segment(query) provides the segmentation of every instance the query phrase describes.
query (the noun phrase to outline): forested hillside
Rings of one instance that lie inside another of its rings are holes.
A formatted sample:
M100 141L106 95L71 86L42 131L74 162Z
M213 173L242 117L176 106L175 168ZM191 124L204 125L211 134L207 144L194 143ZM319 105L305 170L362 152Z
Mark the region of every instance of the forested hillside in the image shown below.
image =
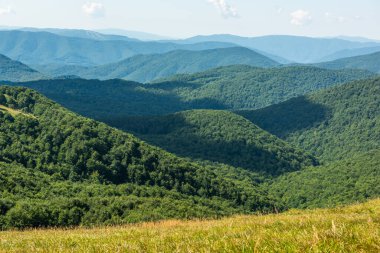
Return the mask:
M362 202L366 200L380 196L380 149L363 154L355 155L345 160L339 161L320 167L312 167L301 171L289 173L278 178L269 187L270 193L278 197L290 208L308 208L331 207L341 204L346 204L353 203L358 201Z
M294 97L341 83L364 78L373 75L367 71L351 70L334 71L311 67L297 66L267 69L255 68L247 66L231 66L229 67L223 67L191 75L180 75L160 81L152 86L159 89L172 92L186 101L209 100L216 101L221 104L230 109L239 109L246 108L255 109L278 103Z
M0 81L14 81L12 82L29 81L43 79L44 77L42 74L20 62L16 61L13 60L5 56L0 54Z
M152 117L139 117L129 118L123 121L111 123L127 131L136 133L141 138L148 142L156 145L178 155L200 160L223 163L236 167L240 167L257 172L262 172L268 175L279 175L286 172L299 170L303 167L312 165L316 163L315 159L292 147L283 141L269 134L242 117L230 112L224 111L197 110L177 113L172 115Z
M257 67L273 67L280 64L254 51L245 48L237 47L214 49L199 51L194 51L176 50L164 54L140 55L129 58L119 62L99 66L91 68L83 68L79 67L75 68L59 67L53 70L50 65L46 67L47 74L62 75L74 75L89 79L97 79L104 80L117 78L141 82L148 82L158 78L168 77L176 74L187 73L193 73L203 71L217 67L240 64L244 64ZM44 66L39 68L44 71Z
M255 111L242 111L240 114L271 133L310 152L325 161L329 161L338 160L342 158L348 158L358 153L363 153L371 150L380 148L380 78L357 81L313 93L309 95L292 99L285 102Z
M353 80L366 78L374 74L359 70L326 70L313 67L289 67L270 69L265 69L239 65L239 66L222 67L197 74L177 76L158 83L144 84L119 80L100 81L96 80L71 79L51 80L10 84L18 86L25 86L36 90L73 111L89 117L107 122L122 120L126 117L136 115L159 115L194 109L225 109L260 108L320 89Z
M316 66L329 69L359 69L371 71L375 73L380 73L380 47L377 52L371 54L352 57L340 59L334 61L316 64Z
M225 166L202 166L177 157L143 142L131 135L92 120L81 117L63 108L30 89L2 86L0 90L0 188L1 192L0 205L0 226L4 228L15 227L64 226L106 223L110 224L162 219L166 218L213 217L227 214L274 210L274 202L268 198L265 190L257 185L262 179L257 175Z

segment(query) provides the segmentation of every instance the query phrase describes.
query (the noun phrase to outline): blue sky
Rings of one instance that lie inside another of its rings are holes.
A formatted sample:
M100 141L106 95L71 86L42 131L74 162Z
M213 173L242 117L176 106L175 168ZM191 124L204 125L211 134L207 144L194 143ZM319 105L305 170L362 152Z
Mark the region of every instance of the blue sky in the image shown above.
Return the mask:
M0 26L17 26L94 29L113 28L142 31L179 38L188 37L199 34L210 34L227 33L246 36L254 36L272 34L284 34L314 36L333 36L340 35L361 36L380 39L380 0L255 0L88 0L0 0Z

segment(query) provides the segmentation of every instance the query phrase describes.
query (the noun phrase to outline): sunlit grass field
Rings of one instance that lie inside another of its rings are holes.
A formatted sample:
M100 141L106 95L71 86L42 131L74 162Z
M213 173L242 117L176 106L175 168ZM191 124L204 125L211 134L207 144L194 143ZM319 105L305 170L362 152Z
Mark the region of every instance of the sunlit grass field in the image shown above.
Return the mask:
M294 210L281 214L257 216L241 216L226 218L219 220L193 221L164 221L156 223L146 223L134 225L88 229L81 228L64 230L58 229L0 232L0 252L380 252L380 199L361 204L331 209L308 210L304 211Z

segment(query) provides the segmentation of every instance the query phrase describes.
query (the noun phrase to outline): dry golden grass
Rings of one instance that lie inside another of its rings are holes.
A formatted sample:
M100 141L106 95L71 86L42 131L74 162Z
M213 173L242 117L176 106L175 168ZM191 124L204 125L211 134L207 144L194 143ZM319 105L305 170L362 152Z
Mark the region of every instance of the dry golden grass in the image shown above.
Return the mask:
M14 117L20 114L24 115L25 116L35 118L35 116L33 116L33 115L22 112L21 111L10 108L3 105L0 105L0 111L5 111L12 115Z
M61 229L0 232L0 252L380 252L380 199L365 203L342 208L303 211L293 210L283 214L259 216L240 216L210 221L165 221L157 223L148 223L119 227L112 227L88 229L59 230Z

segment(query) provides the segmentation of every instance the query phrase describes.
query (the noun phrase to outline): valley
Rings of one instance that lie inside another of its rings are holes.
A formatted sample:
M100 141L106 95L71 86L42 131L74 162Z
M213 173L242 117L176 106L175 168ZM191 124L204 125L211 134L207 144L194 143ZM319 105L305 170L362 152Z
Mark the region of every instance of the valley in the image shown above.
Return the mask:
M23 27L0 27L0 252L375 252L379 251L380 145L380 41L359 36L347 36L265 35L250 36L229 34L198 33L193 36L180 37L112 28L99 27L95 29ZM205 5L217 7L226 23L241 22L238 12L225 1L208 1ZM87 20L106 21L107 12L102 3L89 2L81 6ZM313 18L307 11L299 10L291 13L290 23L301 30L312 24ZM0 7L0 18L19 13ZM334 15L325 13L325 19L333 20Z

